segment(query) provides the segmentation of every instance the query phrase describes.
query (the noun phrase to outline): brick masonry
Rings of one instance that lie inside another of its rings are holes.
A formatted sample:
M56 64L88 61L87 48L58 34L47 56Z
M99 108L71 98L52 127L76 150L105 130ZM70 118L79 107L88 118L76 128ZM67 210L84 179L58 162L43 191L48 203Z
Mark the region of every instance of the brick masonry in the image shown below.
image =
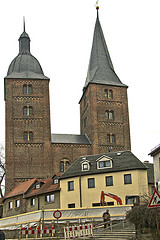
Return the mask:
M74 162L76 158L85 155L104 153L111 151L130 150L130 140L129 117L128 111L127 88L125 87L118 87L96 84L89 84L80 101L80 112L81 134L87 134L93 145L73 144L55 144L51 143L50 111L49 92L49 80L13 79L5 79L6 122L6 193L12 189L16 185L20 182L36 177L43 179L51 176L56 173L61 174L60 169L60 162L67 158L70 164ZM23 94L23 84L31 84L33 90L32 94ZM23 109L24 106L30 106L33 108L33 112L31 116L24 116ZM24 141L24 132L33 132L33 141ZM111 89L113 92L113 99L106 99L104 93L105 89ZM114 134L115 138L115 143L107 143L107 134ZM106 120L106 111L108 110L114 112L114 118Z

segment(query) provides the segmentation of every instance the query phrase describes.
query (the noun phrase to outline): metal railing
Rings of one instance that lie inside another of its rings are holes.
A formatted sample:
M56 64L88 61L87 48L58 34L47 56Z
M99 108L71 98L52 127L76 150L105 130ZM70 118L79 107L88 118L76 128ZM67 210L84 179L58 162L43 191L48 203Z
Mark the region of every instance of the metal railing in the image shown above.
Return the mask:
M95 226L94 225L94 230L97 230L98 234L98 238L99 238L99 234L102 232L106 231L108 229L112 230L110 231L113 232L113 227L115 227L121 225L122 225L124 229L125 226L125 223L129 223L128 222L127 220L122 220L118 223L113 224L113 223L112 219L111 221L104 222L99 224ZM108 227L104 228L105 224L108 224Z

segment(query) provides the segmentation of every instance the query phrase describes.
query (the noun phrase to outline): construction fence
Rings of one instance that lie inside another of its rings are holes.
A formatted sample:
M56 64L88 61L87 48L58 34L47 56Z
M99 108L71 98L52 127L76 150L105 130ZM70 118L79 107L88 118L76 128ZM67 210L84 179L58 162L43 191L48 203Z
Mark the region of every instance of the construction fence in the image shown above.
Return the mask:
M102 217L103 213L107 209L109 209L110 215L112 220L117 219L124 219L126 215L126 212L130 210L131 209L133 205L120 205L116 206L107 206L90 208L68 209L60 209L62 216L58 221L60 223L66 224L79 223L85 223L95 221L102 221ZM27 213L5 218L0 219L0 229L14 229L19 228L26 227L26 225L31 225L28 227L37 226L37 222L39 224L40 220L44 225L45 222L49 222L53 225L58 222L57 221L53 216L53 213L58 209L45 209L47 210L42 209L42 210Z

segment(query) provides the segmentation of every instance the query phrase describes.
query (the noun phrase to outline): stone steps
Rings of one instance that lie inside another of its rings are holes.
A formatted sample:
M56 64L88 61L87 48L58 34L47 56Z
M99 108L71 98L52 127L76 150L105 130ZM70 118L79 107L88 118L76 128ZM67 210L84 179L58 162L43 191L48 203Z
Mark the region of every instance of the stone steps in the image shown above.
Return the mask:
M124 240L129 239L133 239L135 236L135 231L116 231L112 232L110 231L106 232L102 231L104 232L94 232L93 237L99 239L120 239L118 240L122 239Z

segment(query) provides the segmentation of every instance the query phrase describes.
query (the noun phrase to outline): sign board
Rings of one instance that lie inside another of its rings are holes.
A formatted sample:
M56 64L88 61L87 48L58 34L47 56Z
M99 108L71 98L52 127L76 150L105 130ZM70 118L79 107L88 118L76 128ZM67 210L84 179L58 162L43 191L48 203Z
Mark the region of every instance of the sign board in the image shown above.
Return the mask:
M156 189L155 189L151 198L150 202L148 206L149 208L154 207L160 207L160 195Z
M57 210L53 213L54 218L59 219L62 215L61 211Z

